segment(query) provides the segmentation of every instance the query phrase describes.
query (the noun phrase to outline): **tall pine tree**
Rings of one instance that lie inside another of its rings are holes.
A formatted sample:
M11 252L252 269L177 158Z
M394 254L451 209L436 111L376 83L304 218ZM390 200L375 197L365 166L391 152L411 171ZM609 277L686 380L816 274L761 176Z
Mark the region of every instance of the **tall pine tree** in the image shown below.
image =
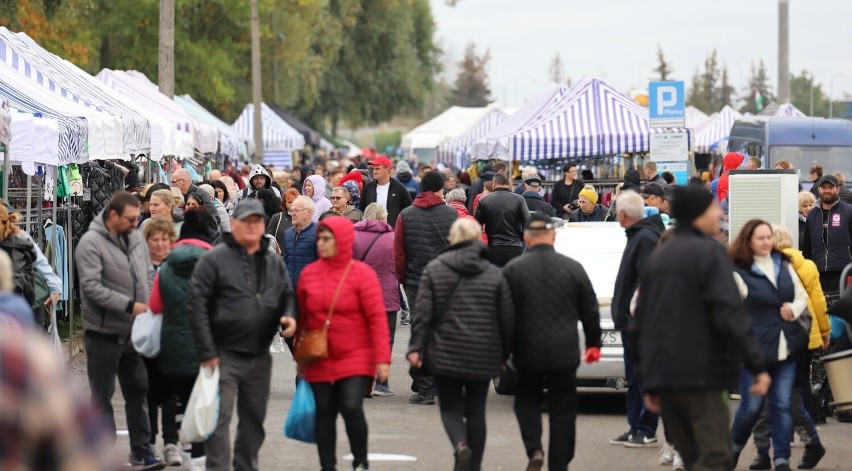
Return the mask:
M477 55L475 43L470 43L467 47L463 58L458 64L459 70L450 100L451 105L471 107L479 107L488 105L491 101L491 92L488 82L487 66L490 59L490 51L486 51L483 55Z
M751 74L747 86L743 91L741 98L744 104L740 111L744 113L746 112L757 113L771 103L775 102L775 98L772 92L765 63L761 60L758 64L751 63Z

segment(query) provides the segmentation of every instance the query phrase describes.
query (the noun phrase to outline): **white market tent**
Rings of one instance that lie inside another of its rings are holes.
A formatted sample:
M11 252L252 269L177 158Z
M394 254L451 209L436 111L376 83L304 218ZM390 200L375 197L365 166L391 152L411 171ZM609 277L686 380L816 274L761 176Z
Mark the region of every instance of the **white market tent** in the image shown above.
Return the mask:
M513 133L511 154L514 160L527 161L606 156L630 153L646 152L650 150L650 134L658 132L665 132L673 130L650 128L648 110L601 80L586 77L559 98L546 110L520 130Z
M188 113L199 121L215 127L219 133L219 149L220 153L234 159L245 161L249 160L249 156L247 144L244 138L239 135L233 127L222 121L198 103L190 96L190 95L186 94L185 95L175 96L173 100Z
M416 149L436 149L440 144L461 134L477 123L483 116L489 112L489 107L468 107L452 106L437 116L415 128L403 136L401 146L404 153L412 153Z
M742 118L742 114L735 110L727 104L722 110L710 116L696 131L694 149L697 154L708 154L717 148L725 149L724 141L728 140L733 124Z
M487 113L483 116L473 125L453 139L447 140L438 146L437 161L446 164L453 164L460 168L466 167L467 163L470 159L472 145L479 139L486 135L493 129L500 125L510 114L503 109L490 104Z
M200 123L189 115L171 99L161 93L156 85L149 81L144 74L136 71L117 71L103 68L95 77L129 102L135 103L137 109L150 119L165 119L169 124L163 128L164 142L163 155L172 155L176 157L194 159L196 151L201 155L216 152L218 145L218 132L214 127ZM166 143L173 145L172 149L167 148Z
M13 78L18 81L28 81L40 88L32 97L48 94L99 113L105 113L114 117L116 123L101 122L105 127L95 127L99 122L89 123L92 130L88 134L88 145L72 158L63 150L66 146L60 146L60 161L93 159L128 158L132 155L145 154L155 157L152 147L159 147L159 142L151 142L151 123L138 112L88 74L69 62L45 50L24 33L14 33L0 26L0 61L20 75ZM117 151L108 136L113 132L119 133L122 138ZM7 76L7 82L13 77Z
M510 145L511 138L513 134L537 119L540 115L548 110L551 106L569 91L566 87L559 85L551 85L542 93L526 103L499 125L494 128L486 135L476 141L472 146L471 156L472 160L481 160L498 159L506 161L512 160Z
M782 104L772 103L762 110L757 116L778 117L808 117L805 113L801 111L793 105L789 103Z
M11 120L10 109L8 100L0 99L0 145L9 145L11 136L10 126Z
M687 106L685 112L685 127L691 129L696 129L700 127L709 117L706 113L693 106Z
M264 163L280 168L292 167L292 152L301 149L305 146L305 140L303 135L271 109L266 103L261 103L261 111L263 142L263 151ZM252 136L254 132L254 111L253 104L249 102L232 126L243 136Z

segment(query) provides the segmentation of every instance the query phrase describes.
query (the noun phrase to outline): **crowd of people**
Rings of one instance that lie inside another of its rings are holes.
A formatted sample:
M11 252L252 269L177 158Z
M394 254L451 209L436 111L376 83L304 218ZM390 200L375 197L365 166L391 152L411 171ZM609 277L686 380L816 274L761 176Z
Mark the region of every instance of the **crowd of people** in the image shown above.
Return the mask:
M80 450L100 450L116 439L113 399L117 377L124 400L132 469L155 469L186 464L190 469L257 470L272 379L271 343L278 335L294 353L312 332L327 331L327 357L299 365L298 373L310 386L316 401L316 439L320 468L336 470L337 416L343 416L355 470L368 470L368 430L363 398L395 395L389 380L397 324L411 324L411 338L404 355L411 366L411 405L437 404L458 470L480 470L485 452L488 381L511 369L517 377L514 407L530 469L567 470L575 451L578 365L601 359L599 301L583 266L554 249L559 222L618 222L626 231L627 243L615 282L611 316L623 339L629 429L609 443L630 448L658 447L657 430L660 417L666 430L660 461L677 469L731 470L753 433L758 454L750 469L790 469L790 442L796 429L808 444L799 469L813 469L826 453L816 430L808 374L811 357L828 348L848 348L848 337L832 342L827 305L839 300L840 271L852 262L852 206L840 200L843 186L834 175L819 176L813 192L800 194L800 230L797 235L761 220L749 221L726 250L719 238L729 172L745 162L743 155L728 155L718 182L698 181L677 185L648 161L641 170L629 169L610 204L568 164L549 194L534 167L513 176L506 162L487 163L472 182L467 172L441 165L438 169L379 156L363 164L328 160L288 172L256 166L212 172L202 185L185 168L174 171L169 182L116 193L81 240L75 253L82 299L88 379L95 413L79 404L74 409L90 419L75 426L93 428L102 419L106 431L68 444ZM184 451L177 433L199 368L219 368L220 414L212 436ZM129 340L134 317L147 311L162 316L161 350L156 358L142 358ZM33 273L38 252L12 251L10 286L32 304L20 272ZM26 242L15 230L13 213L0 204L0 245ZM743 396L731 425L725 396L733 388ZM542 445L542 402L550 413L549 448ZM78 451L81 462L98 463L97 455ZM235 409L239 423L234 441L229 434ZM586 343L579 346L578 322ZM162 434L162 453L155 447Z

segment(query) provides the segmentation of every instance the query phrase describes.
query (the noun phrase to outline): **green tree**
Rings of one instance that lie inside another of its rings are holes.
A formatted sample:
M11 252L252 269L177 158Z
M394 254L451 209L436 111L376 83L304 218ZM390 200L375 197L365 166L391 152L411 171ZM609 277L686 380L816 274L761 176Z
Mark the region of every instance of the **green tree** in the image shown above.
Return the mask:
M486 51L483 55L477 55L475 43L470 43L467 47L463 59L458 63L459 71L455 83L451 100L451 105L475 107L486 106L491 100L491 93L488 82L487 66L490 59L490 51Z
M822 88L822 84L815 84L813 75L806 70L803 70L800 75L791 74L791 104L806 114L817 117L828 117L829 113L828 98ZM811 102L814 106L811 112ZM835 112L837 109L837 103L835 103Z
M657 79L660 81L664 81L671 80L672 71L669 64L666 60L663 53L661 46L658 45L657 58L658 56L658 66L654 70L657 74Z
M567 76L564 65L559 54L557 52L551 60L548 71L548 77L551 82L557 84L562 84L570 80Z
M717 51L714 49L705 60L704 65L704 70L696 69L687 98L687 105L693 106L708 114L721 110L719 88L717 83L722 75L718 66Z
M721 83L717 91L717 99L716 103L720 110L728 105L732 105L732 101L736 90L730 82L729 74L727 66L723 66L721 74Z
M751 73L747 87L743 90L743 94L740 99L744 104L739 111L744 112L748 112L755 113L759 112L756 99L758 92L762 100L761 109L766 107L769 104L776 101L769 83L768 73L764 63L761 59L758 64L751 63Z

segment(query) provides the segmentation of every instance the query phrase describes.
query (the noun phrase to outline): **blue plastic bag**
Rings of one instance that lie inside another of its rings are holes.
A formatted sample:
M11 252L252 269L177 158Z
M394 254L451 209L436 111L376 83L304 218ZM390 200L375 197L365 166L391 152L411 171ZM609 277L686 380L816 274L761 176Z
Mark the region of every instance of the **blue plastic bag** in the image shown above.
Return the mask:
M316 443L315 435L316 417L316 402L311 387L304 379L300 379L284 427L284 435L289 438L312 444Z
M846 323L843 319L839 317L834 315L829 315L830 321L831 330L830 339L833 341L837 341L843 338L843 336L847 334L846 327Z

